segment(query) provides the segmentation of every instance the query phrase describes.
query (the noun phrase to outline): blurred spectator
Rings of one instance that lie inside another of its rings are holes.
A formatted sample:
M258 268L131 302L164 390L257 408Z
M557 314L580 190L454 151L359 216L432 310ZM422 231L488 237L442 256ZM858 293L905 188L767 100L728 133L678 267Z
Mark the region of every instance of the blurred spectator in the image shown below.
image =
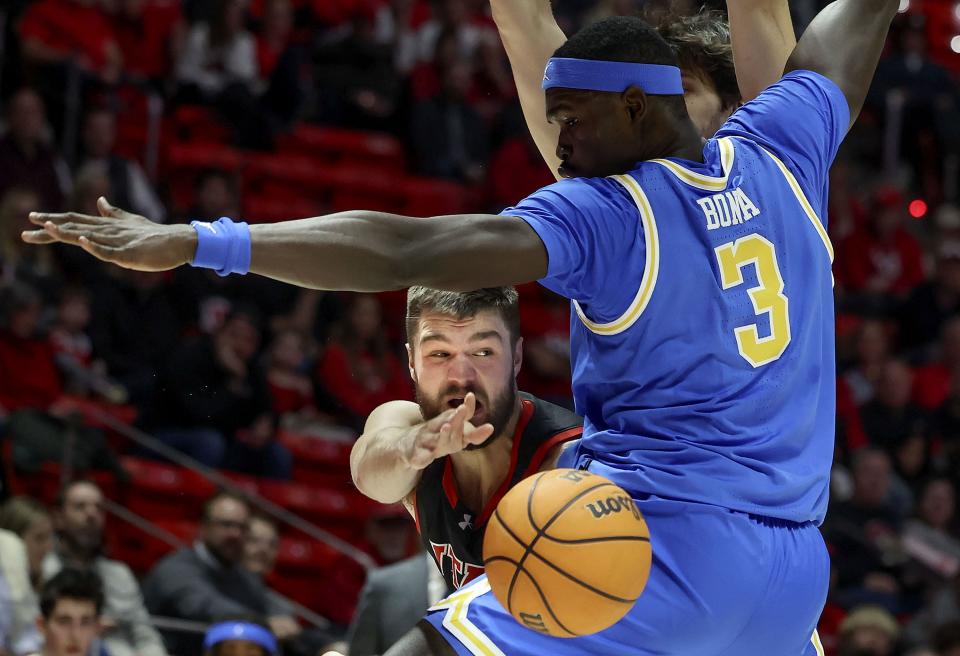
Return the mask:
M440 0L434 4L434 17L414 29L409 29L409 24L402 21L397 25L400 29L396 51L397 68L404 73L410 73L418 63L434 61L438 43L444 33L453 34L456 47L454 52L457 58L467 61L473 61L479 49L484 42L498 42L497 33L490 24L478 20L470 14L470 4L462 0Z
M70 186L70 177L66 165L49 144L46 133L46 118L44 102L34 90L22 87L7 102L7 119L8 131L0 140L0 197L14 186L32 190L42 201L42 207L32 208L37 210L56 211L61 210ZM57 2L66 2L69 0L51 0Z
M862 405L870 401L874 396L886 362L890 354L890 340L888 328L883 321L866 319L860 324L856 337L856 359L852 366L844 375L845 380L852 394L854 402L858 405Z
M419 551L415 526L409 514L400 503L387 505L378 504L374 509L367 523L365 536L366 540L366 550L372 555L379 565L387 565L398 562L409 557L411 553Z
M942 643L955 641L960 646L960 579L954 579L950 584L940 588L926 604L922 610L912 617L905 630L905 641L910 645L930 646L935 648L939 655L943 653L943 646L936 646L938 642Z
M41 644L41 637L37 629L39 611L37 599L28 577L28 561L24 543L16 534L6 530L0 530L0 653L14 655L24 654L37 650Z
M47 556L43 565L44 580L50 580L66 567L71 567L94 572L102 583L104 599L102 619L103 641L111 656L166 656L166 651L159 635L150 622L149 615L144 605L138 582L127 565L104 555L104 530L106 522L103 493L95 483L81 480L68 484L61 493L54 516L57 538L55 550Z
M304 87L309 84L305 78L305 55L302 48L293 40L294 14L291 0L267 0L260 32L257 36L256 49L259 77L267 85L262 99L263 105L281 125L288 126L297 116L305 100Z
M485 180L489 141L486 126L480 116L468 101L467 95L470 89L472 74L471 64L465 58L441 62L441 91L436 97L419 102L412 110L412 126L410 137L418 171L425 175L459 180L477 185Z
M110 25L97 0L38 0L27 9L19 25L19 30L22 41L24 59L29 63L43 65L76 65L83 72L111 84L119 79L123 63L123 59Z
M901 346L909 350L920 350L934 342L940 336L943 323L949 318L960 313L960 241L946 240L937 244L935 249L936 259L936 268L933 280L917 288L906 301L900 313L899 330Z
M895 603L900 584L886 564L897 559L889 557L899 551L898 534L901 524L901 518L889 501L891 490L891 462L887 452L871 447L858 450L853 456L853 496L849 501L831 504L823 530L839 573L838 594L852 600L871 599L886 603Z
M16 496L7 500L0 509L0 528L14 533L23 541L26 551L29 578L33 589L39 590L43 577L43 562L53 547L53 524L48 510L36 500L26 496Z
M0 414L26 409L47 410L62 394L62 386L59 373L55 363L53 345L39 333L43 306L39 294L29 286L17 283L0 290Z
M166 218L166 212L142 169L138 163L117 155L114 150L116 139L116 114L104 108L90 109L85 118L83 134L84 154L83 167L96 167L109 181L108 198L113 205L124 208L147 217L154 221L163 222Z
M372 410L381 404L391 400L411 398L411 392L407 376L399 359L392 353L385 337L380 303L374 295L356 294L347 309L345 319L336 327L329 343L318 364L319 381L353 418L353 423L359 427Z
M126 77L139 81L162 82L170 77L176 54L182 50L185 33L179 3L162 0L117 0L115 10L110 17L113 31L123 58L123 72ZM127 207L119 202L114 202L116 206Z
M292 465L290 453L274 439L275 418L270 411L271 402L267 381L255 360L261 339L260 317L252 308L235 309L215 335L196 337L171 353L159 390L158 404L148 422L154 429L159 439L210 467L228 466L242 472L289 479Z
M317 86L320 91L320 118L326 122L333 121L345 126L366 129L397 129L393 122L402 99L403 81L394 65L394 49L390 41L378 38L376 21L377 15L373 3L360 3L352 12L348 29L333 30L324 37L313 53Z
M915 518L908 520L905 525L902 536L902 544L904 551L922 566L929 582L935 585L955 579L960 573L960 542L953 534L955 529L956 493L952 482L946 478L934 478L927 482L920 496Z
M26 472L36 472L44 461L60 461L69 442L74 466L79 471L90 469L107 469L122 477L126 474L100 431L83 425L69 408L58 402L63 391L52 344L38 332L42 307L38 293L19 283L0 291L0 418L9 415L8 428L14 466Z
M140 272L111 268L110 277L101 281L91 289L92 303L89 330L93 351L106 365L107 371L127 392L130 401L142 410L152 401L158 373L180 340L180 320L174 301L176 296L165 282L163 274Z
M155 614L204 622L231 615L253 613L266 619L276 613L269 591L259 577L243 568L245 545L248 534L251 514L247 502L242 498L226 493L219 493L206 502L200 527L199 540L191 547L182 549L160 561L143 583L147 607ZM192 637L170 634L167 643L173 653L194 654L200 651L198 641Z
M850 292L862 294L872 299L871 303L886 307L891 297L904 297L925 280L921 249L918 242L903 226L907 216L903 193L893 188L881 188L875 193L867 225L855 229L839 246L837 278Z
M432 558L426 554L418 554L404 560L370 572L367 577L349 633L349 650L345 652L353 656L375 656L383 653L416 625L428 608L448 595L447 585Z
M269 366L267 376L273 401L273 410L278 416L312 411L314 402L314 390L312 380L304 372L305 366L309 364L306 340L303 334L295 330L285 330L276 334L270 347L269 358Z
M189 220L214 221L224 216L231 217L236 217L240 215L240 204L235 181L231 175L223 171L211 169L200 174L197 179L195 191L195 203L189 213Z
M882 364L878 380L875 398L863 406L861 413L865 432L871 444L892 452L909 435L916 431L917 424L921 424L926 420L925 413L912 402L913 374L908 365L901 360L891 359Z
M256 85L258 72L257 67L256 46L253 36L244 28L245 6L242 0L215 0L208 22L195 23L187 37L186 45L177 64L177 78L181 84L189 87L194 96L206 101L213 101L235 84L252 95Z
M65 289L62 293L50 334L50 338L54 346L56 362L65 380L65 388L71 393L83 396L96 395L113 403L124 403L127 398L126 390L108 377L105 363L101 359L94 360L92 342L87 333L87 329L90 321L90 294L86 289L74 286Z
M841 625L840 641L838 649L838 656L893 656L900 630L896 620L887 610L877 606L860 606L852 611L845 619Z
M960 317L955 317L948 320L943 324L936 359L931 363L917 369L914 381L914 398L917 404L927 410L932 410L940 406L949 396L952 377L960 375Z
M40 610L42 616L38 623L44 640L43 648L34 656L76 656L89 654L101 631L100 616L104 602L101 584L94 571L66 568L44 584L40 596Z
M340 632L330 625L327 630L316 628L303 629L296 619L293 607L289 601L272 590L267 589L270 605L269 628L285 645L285 651L297 654L315 654L328 649L334 649L333 645ZM245 543L243 567L262 581L273 571L279 549L279 536L276 523L266 516L254 514L250 520L248 537Z
M30 211L34 211L40 207L39 197L30 189L22 187L13 187L0 197L0 281L7 286L16 280L30 285L40 291L46 299L54 298L61 283L58 268L54 258L54 250L50 248L37 248L23 242L20 235L23 230L36 228L27 218Z
M215 105L220 113L234 128L234 140L240 146L267 148L272 144L273 130L269 116L262 110L259 99L263 86L259 77L256 43L253 36L244 27L246 5L243 0L214 0L209 21L195 23L189 33L177 64L177 78L180 85L180 97L182 101Z
M222 618L208 628L203 640L204 656L280 656L277 638L268 626L252 615L238 615L227 618Z
M492 157L489 175L493 207L498 210L512 206L536 190L555 182L554 176L547 168L529 132L524 130L523 134L506 141Z

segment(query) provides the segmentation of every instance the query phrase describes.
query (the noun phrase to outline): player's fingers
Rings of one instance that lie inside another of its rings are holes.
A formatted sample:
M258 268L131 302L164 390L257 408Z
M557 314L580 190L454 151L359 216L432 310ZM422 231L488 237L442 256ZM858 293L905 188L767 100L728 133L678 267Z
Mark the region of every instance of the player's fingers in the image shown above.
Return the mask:
M476 395L472 392L468 392L465 397L462 405L465 410L465 419L468 420L472 418L476 409Z
M428 432L436 434L443 425L451 420L457 409L451 409L443 412L426 422L425 426Z
M70 224L97 225L102 223L102 218L94 216L71 212L67 213L49 213L31 212L28 216L29 220L36 225L43 226L49 223L56 225Z
M52 236L43 230L32 230L30 231L24 231L21 233L21 237L24 242L32 244L46 244L55 243L57 240Z

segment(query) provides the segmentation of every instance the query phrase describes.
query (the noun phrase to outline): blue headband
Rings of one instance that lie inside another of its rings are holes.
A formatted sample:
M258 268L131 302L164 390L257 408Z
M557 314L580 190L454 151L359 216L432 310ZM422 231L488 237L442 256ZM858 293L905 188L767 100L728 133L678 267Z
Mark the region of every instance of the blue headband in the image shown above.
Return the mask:
M542 85L543 90L557 87L562 88L621 93L631 86L637 86L650 95L683 95L683 90L680 71L676 66L577 59L569 58L551 58L546 67Z
M277 655L277 641L271 632L263 627L252 623L239 621L228 621L214 624L207 630L204 641L204 649L207 650L219 643L228 640L243 640L255 643L267 650L269 654Z

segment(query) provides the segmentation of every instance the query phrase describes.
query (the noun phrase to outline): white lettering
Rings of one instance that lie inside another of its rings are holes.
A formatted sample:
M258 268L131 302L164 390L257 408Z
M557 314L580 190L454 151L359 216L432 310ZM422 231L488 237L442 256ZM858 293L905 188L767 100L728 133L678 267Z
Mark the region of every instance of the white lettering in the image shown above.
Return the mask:
M698 199L697 202L704 214L707 230L713 230L723 227L728 227L741 224L759 215L761 211L739 186L733 190Z
M713 230L720 227L719 217L712 197L707 197L696 200L703 211L706 218L707 226L707 230Z

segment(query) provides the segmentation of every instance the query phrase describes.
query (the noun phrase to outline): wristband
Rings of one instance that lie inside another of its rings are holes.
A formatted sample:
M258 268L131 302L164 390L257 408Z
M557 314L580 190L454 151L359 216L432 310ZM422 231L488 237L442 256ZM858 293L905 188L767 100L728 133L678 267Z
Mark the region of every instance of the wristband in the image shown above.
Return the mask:
M196 252L191 267L214 269L219 276L227 276L233 273L245 274L249 271L251 255L251 243L249 227L245 222L234 223L229 217L223 217L214 223L191 221L191 226L195 229L198 239Z

